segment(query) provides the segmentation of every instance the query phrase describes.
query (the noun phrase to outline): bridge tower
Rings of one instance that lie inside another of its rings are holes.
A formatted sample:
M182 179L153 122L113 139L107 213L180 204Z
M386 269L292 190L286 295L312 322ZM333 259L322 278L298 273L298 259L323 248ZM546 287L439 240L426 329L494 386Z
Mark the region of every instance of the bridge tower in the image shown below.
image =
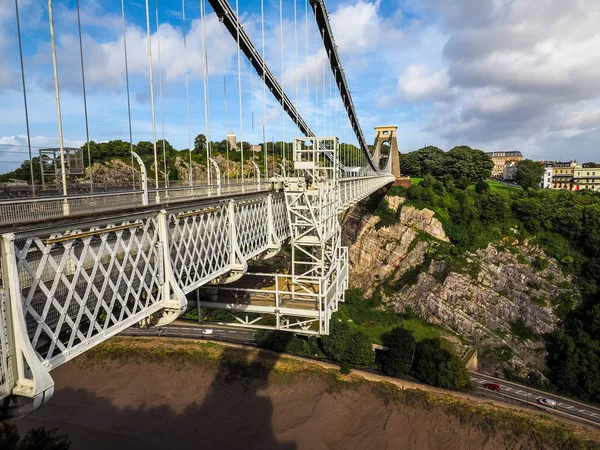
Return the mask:
M375 128L374 160L379 162L379 168L382 169L385 167L390 156L392 165L391 168L392 174L396 179L394 185L407 187L410 187L410 177L402 177L400 169L400 155L397 140L397 126L379 126Z

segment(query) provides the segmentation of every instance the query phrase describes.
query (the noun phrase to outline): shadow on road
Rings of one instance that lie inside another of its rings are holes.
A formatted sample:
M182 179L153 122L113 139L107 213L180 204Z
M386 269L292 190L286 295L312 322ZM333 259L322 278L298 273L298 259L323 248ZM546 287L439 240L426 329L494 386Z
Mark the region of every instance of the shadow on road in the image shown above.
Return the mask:
M164 378L152 386L146 381L157 378L155 363L153 376L144 376L143 371L148 369L147 362L131 363L141 373L128 379L119 379L120 367L95 365L93 371L114 371L116 378L105 377L102 385L80 390L60 385L77 376L89 374L91 370L79 371L78 366L61 368L56 373L57 389L50 403L17 424L22 434L34 426L57 427L61 433L67 433L72 441L72 450L85 449L177 449L181 448L295 450L296 443L279 443L275 436L272 420L274 409L273 404L266 392L270 375L279 358L277 355L258 354L245 349L225 348L212 381L206 376L207 369L201 365L189 365L164 371ZM180 383L183 378L190 384L181 389L169 383ZM99 397L95 392L109 392L108 397ZM163 405L157 406L156 398L164 399ZM76 385L92 384L84 381ZM198 384L198 390L193 389L194 383ZM203 371L203 376L198 376L199 371ZM168 376L174 373L172 381Z

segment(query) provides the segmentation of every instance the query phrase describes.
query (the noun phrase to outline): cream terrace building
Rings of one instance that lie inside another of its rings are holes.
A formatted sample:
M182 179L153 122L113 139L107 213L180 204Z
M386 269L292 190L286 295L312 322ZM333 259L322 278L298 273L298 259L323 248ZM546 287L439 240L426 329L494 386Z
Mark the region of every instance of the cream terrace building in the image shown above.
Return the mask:
M504 167L506 164L513 163L523 160L523 154L519 151L500 151L498 152L487 152L486 154L491 158L494 163L494 166L492 170L492 178L499 178L503 177L504 171Z
M584 168L578 164L574 170L573 186L575 190L579 190L590 189L595 191L600 192L600 167L590 168Z

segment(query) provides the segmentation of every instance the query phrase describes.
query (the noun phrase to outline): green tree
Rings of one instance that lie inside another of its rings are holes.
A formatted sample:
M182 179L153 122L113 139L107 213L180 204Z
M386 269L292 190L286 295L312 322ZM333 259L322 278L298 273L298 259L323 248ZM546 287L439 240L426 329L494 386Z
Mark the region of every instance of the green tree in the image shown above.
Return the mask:
M478 194L482 194L490 190L490 186L489 185L485 180L482 179L478 181L475 187L475 189Z
M153 142L145 141L139 141L134 150L135 151L141 156L144 155L153 155L154 153L154 146ZM157 147L157 153L158 151L158 145Z
M286 331L276 331L260 330L255 335L255 341L258 347L276 351L279 352L283 352L287 351L290 343L294 337L294 334Z
M525 189L535 188L538 187L542 179L544 172L544 164L528 159L517 162L517 167L515 175L515 181Z
M395 327L389 332L382 335L381 338L383 345L389 350L382 352L378 360L382 372L389 376L398 377L409 373L415 355L416 345L415 339L411 332L401 327Z
M371 365L374 359L374 354L370 340L366 334L361 331L352 329L347 323L338 320L337 315L333 314L330 324L330 332L328 336L323 336L322 341L322 345L323 351L328 358L338 361L345 361L351 364L362 365Z
M494 164L489 156L485 152L465 146L458 146L447 152L446 166L445 171L458 180L462 177L467 177L471 183L482 179L486 179L490 178Z
M442 347L439 339L425 339L417 343L415 357L414 368L413 372L418 379L434 386L446 388L465 388L470 386L470 380L469 375L463 363L454 355Z
M443 150L433 146L428 146L418 150L401 155L400 159L401 171L404 175L419 177L428 174L436 176L441 176L445 172L446 154Z
M206 143L206 138L204 134L199 134L195 137L194 142L194 151L198 152L202 152L205 151Z

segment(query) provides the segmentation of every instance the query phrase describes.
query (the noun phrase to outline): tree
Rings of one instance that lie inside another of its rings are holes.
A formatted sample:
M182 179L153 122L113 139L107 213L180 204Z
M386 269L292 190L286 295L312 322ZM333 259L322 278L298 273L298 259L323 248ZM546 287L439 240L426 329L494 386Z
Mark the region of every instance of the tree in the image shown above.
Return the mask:
M153 142L145 141L140 141L135 147L134 151L136 151L140 156L143 155L153 155L154 153L154 146ZM157 150L158 152L158 148L157 146Z
M408 374L410 371L416 348L416 342L411 332L401 327L396 327L388 333L383 334L381 338L383 345L389 349L386 352L382 353L380 358L378 358L378 362L383 373L387 375L396 377Z
M404 175L419 177L428 174L436 176L441 176L445 172L446 154L443 150L433 146L428 146L418 150L401 155L400 159L401 171Z
M482 179L486 179L490 178L494 164L489 156L484 151L473 149L467 146L458 146L447 152L446 166L445 171L453 176L457 180L463 177L467 177L471 183Z
M288 332L282 331L275 331L259 330L255 335L255 340L258 347L273 350L279 352L283 352L287 351L290 343L294 337L294 334Z
M536 162L529 159L518 161L515 176L515 181L525 189L535 188L538 187L542 179L544 172L544 167L542 163Z
M488 183L482 179L478 181L475 187L475 189L478 194L482 194L485 192L490 190L490 187Z
M204 134L199 134L195 137L194 142L194 151L199 152L201 152L205 150L206 144L206 138Z
M439 339L425 339L417 343L415 355L414 370L414 374L418 379L434 386L445 388L465 388L470 386L470 378L465 366L457 357L442 347Z
M323 351L328 358L338 361L343 361L357 365L370 365L374 359L374 354L370 340L366 334L361 331L354 330L345 322L340 321L335 313L331 319L329 335L322 338L322 343Z

